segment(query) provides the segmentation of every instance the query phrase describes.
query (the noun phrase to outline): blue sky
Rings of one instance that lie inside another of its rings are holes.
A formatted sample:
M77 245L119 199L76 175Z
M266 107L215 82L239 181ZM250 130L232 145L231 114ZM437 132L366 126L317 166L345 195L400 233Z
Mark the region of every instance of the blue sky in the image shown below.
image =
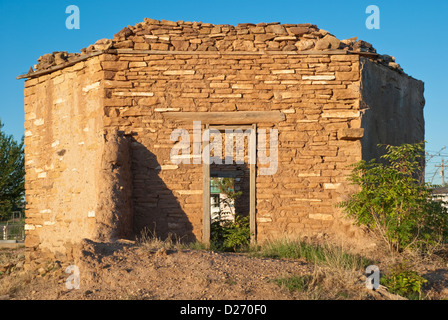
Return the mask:
M0 118L5 125L3 130L20 140L24 132L23 91L24 80L16 80L16 76L23 74L44 54L59 51L77 52L102 38L110 38L125 26L134 25L146 17L156 19L194 21L234 25L247 22L311 23L330 32L340 39L355 37L372 43L379 53L393 55L408 75L425 82L425 113L427 150L434 154L448 145L447 123L448 115L448 82L446 78L448 74L448 26L448 0L412 1L359 0L339 1L330 0L308 1L296 0L292 1L272 0L246 1L242 0L212 1L165 1L139 0L127 1L106 0L82 1L70 0L12 1L0 0L0 29L2 33L0 45L0 60L2 64L0 74ZM67 18L66 7L73 4L80 8L80 30L68 30L64 24ZM366 9L371 4L380 8L380 30L368 30L364 24L368 16ZM442 179L432 166L439 164L443 155L448 164L448 149L444 149L440 156L433 157L427 170L427 179L440 184Z

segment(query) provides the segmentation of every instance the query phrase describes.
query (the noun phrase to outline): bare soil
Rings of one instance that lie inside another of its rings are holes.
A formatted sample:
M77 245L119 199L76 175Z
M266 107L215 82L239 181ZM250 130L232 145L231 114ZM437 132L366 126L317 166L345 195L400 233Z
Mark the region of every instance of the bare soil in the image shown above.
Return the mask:
M80 272L80 289L67 289L67 283L74 284L69 278L72 273L64 273L68 265L54 261L39 270L27 271L23 270L24 256L24 249L0 249L0 299L21 300L268 300L343 299L400 299L384 290L371 291L365 287L365 276L361 272L348 274L346 280L342 274L332 274L332 270L325 270L305 261L296 260L259 258L245 253L228 253L186 249L164 249L152 250L132 242L100 243L85 241L79 254L75 260ZM448 269L434 265L425 269L431 286L429 299L448 299ZM291 277L295 275L312 275L316 278L326 278L313 290L291 290L276 283L274 279ZM326 285L340 288L335 291Z

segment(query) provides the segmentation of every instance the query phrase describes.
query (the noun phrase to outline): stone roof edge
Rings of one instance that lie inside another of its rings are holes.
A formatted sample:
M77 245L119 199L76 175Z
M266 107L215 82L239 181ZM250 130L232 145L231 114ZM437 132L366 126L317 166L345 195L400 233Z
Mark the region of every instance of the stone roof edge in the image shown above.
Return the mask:
M51 73L55 71L69 67L74 65L79 62L83 61L95 56L98 56L105 53L104 51L95 51L90 53L82 55L68 62L62 64L56 65L50 68L27 73L27 74L20 75L16 77L17 80L24 79L28 78L28 79L32 78Z
M378 53L359 52L335 49L336 50L316 51L318 50L300 51L236 51L172 51L148 50L122 49L108 49L106 50L100 50L81 55L78 57L68 62L53 66L47 69L30 72L20 75L16 77L17 80L24 79L30 79L51 73L74 65L77 63L102 54L160 54L183 55L274 55L278 54L289 55L345 55L352 54L369 57L377 57Z

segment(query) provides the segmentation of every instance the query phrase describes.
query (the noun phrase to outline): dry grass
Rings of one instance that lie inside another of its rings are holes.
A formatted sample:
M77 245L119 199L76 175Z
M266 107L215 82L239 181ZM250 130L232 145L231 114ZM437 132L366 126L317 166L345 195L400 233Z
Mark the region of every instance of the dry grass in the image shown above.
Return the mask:
M22 272L15 273L14 276L6 276L0 278L0 296L12 296L16 293L24 289L31 282L33 277L30 272L20 271Z
M32 277L30 273L23 271L24 255L23 250L17 249L0 249L0 296L11 296L15 293L21 290L28 284L31 282Z
M145 227L141 232L138 238L138 243L144 248L152 251L156 251L162 249L166 250L171 249L180 250L184 248L185 246L180 239L173 235L169 235L166 239L162 239L156 235L155 231L151 231Z
M300 291L303 295L304 299L323 300L332 299L365 299L366 297L364 269L373 262L364 257L346 252L343 248L328 244L319 245L306 241L281 239L267 243L262 247L251 253L255 256L258 256L282 259L282 258L303 260L314 265L314 269L311 274L301 275L295 275L288 277L275 279L275 282L289 290Z
M308 262L328 267L335 270L364 270L366 266L371 265L373 261L357 254L350 253L342 247L336 246L329 243L320 244L316 244L309 241L301 240L280 239L266 243L252 252L253 256L260 256L272 258L302 259Z
M366 299L367 293L365 289L365 276L363 275L365 268L371 261L361 256L349 253L342 248L328 244L318 245L303 241L283 239L267 243L260 247L250 248L248 254L253 257L265 257L277 259L301 259L313 265L313 273L292 275L269 280L288 290L298 292L303 299L319 300ZM138 241L142 247L151 251L174 249L174 250L191 249L205 250L206 246L197 242L187 245L183 244L173 236L162 239L156 236L146 228L141 234Z

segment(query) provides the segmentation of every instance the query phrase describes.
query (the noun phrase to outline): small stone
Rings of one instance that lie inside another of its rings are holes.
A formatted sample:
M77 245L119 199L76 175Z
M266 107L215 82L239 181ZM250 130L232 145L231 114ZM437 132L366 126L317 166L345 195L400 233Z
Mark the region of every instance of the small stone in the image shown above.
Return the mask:
M93 45L91 45L87 47L86 52L86 53L90 53L95 51L95 46Z
M352 38L341 40L341 43L351 46L353 46L357 41L357 37L354 37Z
M144 18L144 22L148 24L159 24L160 22L161 21L149 18Z
M236 51L254 51L258 50L254 47L254 43L252 41L246 40L235 40L233 43L233 49Z
M280 37L276 37L275 36L274 41L293 41L297 40L297 37L295 36L278 36Z
M331 35L327 34L323 39L328 41L330 45L330 49L338 49L340 45L340 40L335 37Z
M338 49L340 45L341 42L335 37L331 35L327 34L325 37L317 41L315 48L315 49L319 50L334 49Z
M275 41L270 41L266 44L268 45L267 50L279 50L280 48L280 43L279 43Z
M125 40L123 41L116 42L113 46L117 49L128 48L133 48L134 46L134 42L131 40Z
M189 41L179 40L172 40L171 43L174 46L175 50L180 51L184 51L188 50L189 45L190 45Z
M221 51L225 51L230 47L232 46L232 42L231 41L221 40L219 41L217 41L215 45L218 50Z
M222 29L221 26L216 26L214 27L213 27L210 33L213 34L220 34Z
M295 45L298 49L299 51L303 51L312 49L314 46L314 41L309 39L303 39L295 43Z
M271 40L275 38L275 35L271 33L272 34L259 34L255 36L255 42L265 42Z
M325 50L329 48L330 46L330 42L328 40L324 39L319 39L321 40L318 40L315 46L315 49L318 50Z
M298 50L296 46L294 45L286 45L283 49L283 51L296 51Z
M100 39L94 44L95 50L106 50L112 47L112 40L110 39Z
M400 68L400 65L394 62L389 62L388 65L389 67L394 68Z
M250 28L251 33L256 34L262 34L266 33L265 28L261 26L255 26L257 27Z
M178 26L177 22L166 20L162 20L164 19L160 20L160 24L162 25L171 26Z
M393 56L385 55L379 55L379 59L380 59L387 63L391 62L395 62L395 58Z
M310 32L310 29L306 27L292 27L288 29L288 31L289 33L297 36L302 36L300 35L306 34Z
M55 56L54 58L53 54L45 54L38 59L38 62L37 69L45 69L51 66L55 63Z
M365 41L361 40L359 40L358 43L359 46L365 48L373 48L372 44L369 43Z
M285 27L281 25L276 24L274 25L268 25L266 28L266 32L269 33L273 33L276 35L287 35L288 33L285 28Z
M151 50L155 50L164 51L168 50L169 47L168 44L164 43L154 43L150 45ZM142 47L138 49L144 49L142 50L149 49L145 47L145 48ZM134 47L135 50L137 44L135 44ZM149 43L148 46L149 48Z
M122 37L126 38L132 35L133 35L133 31L130 28L126 27L125 27L116 34L113 36L116 38Z

